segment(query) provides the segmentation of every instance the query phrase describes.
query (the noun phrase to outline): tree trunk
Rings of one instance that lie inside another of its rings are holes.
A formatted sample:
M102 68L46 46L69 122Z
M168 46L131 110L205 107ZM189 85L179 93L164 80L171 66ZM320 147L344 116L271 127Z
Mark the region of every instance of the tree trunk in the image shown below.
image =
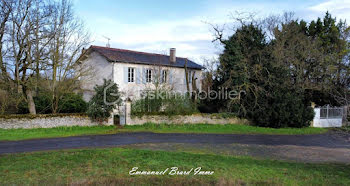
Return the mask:
M36 110L34 101L32 92L29 88L28 90L27 88L26 93L28 105L28 107L30 114L34 114L34 115L36 114Z

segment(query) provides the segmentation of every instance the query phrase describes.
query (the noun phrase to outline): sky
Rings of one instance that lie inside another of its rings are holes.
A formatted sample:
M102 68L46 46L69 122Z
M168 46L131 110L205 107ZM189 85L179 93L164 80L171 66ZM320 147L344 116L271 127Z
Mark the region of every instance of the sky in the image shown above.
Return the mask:
M250 12L256 14L256 18L262 18L271 15L281 14L284 12L294 12L296 18L301 18L308 21L323 17L327 10L338 19L343 19L350 20L350 0L122 0L73 0L75 13L85 22L87 29L91 32L92 45L106 46L108 40L104 37L110 38L110 43L111 47L147 52L169 54L169 48L176 48L176 55L180 57L187 57L201 64L202 58L216 58L222 49L218 43L213 43L213 33L209 23L223 25L229 25L232 21L231 15L240 12Z

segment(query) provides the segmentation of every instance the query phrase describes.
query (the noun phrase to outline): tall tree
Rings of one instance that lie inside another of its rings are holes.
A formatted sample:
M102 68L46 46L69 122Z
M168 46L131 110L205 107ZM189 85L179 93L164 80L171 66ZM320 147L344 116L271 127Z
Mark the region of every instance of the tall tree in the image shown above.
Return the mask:
M257 100L260 91L263 91L262 86L264 83L268 82L269 76L267 67L268 63L268 56L266 52L268 46L265 37L265 35L260 27L252 24L254 23L249 23L236 30L235 34L234 34L226 40L222 40L222 44L224 45L224 50L220 57L220 63L218 67L217 81L222 86L228 88L231 90L245 91L250 97L244 100L240 100L241 102L239 110L242 114L247 112L247 106L257 106ZM227 104L236 104L238 100L232 100ZM249 104L241 103L248 100ZM253 103L249 101L254 100ZM266 82L262 81L266 79Z
M219 86L226 87L230 90L242 91L246 92L238 99L225 101L229 108L237 112L241 116L250 119L257 125L271 127L297 127L308 126L313 117L313 112L308 106L309 103L304 100L303 92L298 89L295 82L291 78L298 75L295 79L299 82L299 71L293 71L293 69L302 67L294 60L298 58L293 55L286 59L278 55L274 56L274 50L280 41L276 40L267 41L267 37L260 25L253 22L246 24L241 22L241 26L235 30L233 35L226 40L219 39L224 46L224 50L220 57L220 64L218 68L217 82ZM285 42L281 42L283 52L284 52ZM301 55L302 47L297 55ZM281 35L286 34L282 30ZM295 62L295 67L291 66ZM293 40L291 43L298 42ZM279 50L277 53L281 55Z
M322 91L313 91L312 98L321 105L326 103L320 101L317 97L321 96L329 102L327 103L342 105L347 103L338 100L334 95L347 92L349 91L350 83L350 66L349 59L346 57L350 54L349 45L349 41L350 27L347 26L346 22L341 20L337 21L335 17L334 19L328 11L326 13L323 19L319 18L315 21L312 21L306 28L306 35L314 41L318 42L321 45L317 48L322 54L322 60L318 60L317 63L318 66L322 67L322 73L316 81L322 81Z
M75 68L75 62L83 47L88 44L88 35L84 28L83 24L74 14L72 10L72 3L67 0L54 1L46 0L1 0L0 27L0 40L1 44L0 53L0 69L2 81L6 86L7 91L14 91L18 94L27 102L30 114L36 114L34 98L38 92L38 87L43 80L46 80L51 86L53 100L52 109L56 113L58 106L58 101L65 91L72 91L76 86L78 77L82 75L81 70L77 71Z
M75 71L76 61L80 54L82 50L89 42L89 33L85 29L83 22L77 18L74 14L72 7L72 2L68 0L61 0L56 6L52 20L53 23L51 28L54 34L54 39L50 43L50 55L49 64L51 68L52 72L51 83L52 101L53 99L52 108L54 114L58 111L58 106L59 100L63 94L67 91L72 91L78 87L76 83L79 77L83 75L81 70L80 72ZM87 71L83 72L87 74Z
M4 64L4 58L6 55L7 50L8 52L8 47L6 44L7 42L6 37L8 34L9 22L10 16L14 8L14 1L10 1L2 0L0 2L0 49L0 66L1 78L4 82L8 82L10 79L9 75L7 71L6 64Z
M17 2L15 7L11 14L11 24L10 33L11 45L12 49L8 57L12 64L14 68L14 81L16 84L17 89L19 93L23 93L25 98L27 101L29 110L31 114L36 114L35 105L33 97L32 86L33 81L32 80L34 73L31 68L32 64L31 54L31 50L32 38L29 36L32 32L32 23L29 16L33 6L33 0L22 0Z

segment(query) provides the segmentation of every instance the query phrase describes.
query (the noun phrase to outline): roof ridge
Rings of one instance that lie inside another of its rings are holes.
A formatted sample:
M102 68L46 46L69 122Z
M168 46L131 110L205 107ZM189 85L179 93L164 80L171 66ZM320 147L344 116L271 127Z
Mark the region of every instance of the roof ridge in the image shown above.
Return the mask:
M95 48L99 48L111 50L118 51L130 52L142 54L152 55L165 56L169 57L169 55L155 53L145 52L138 51L126 49L115 48L107 47L92 45L89 47ZM188 58L180 57L175 57L178 58L186 59L190 60Z

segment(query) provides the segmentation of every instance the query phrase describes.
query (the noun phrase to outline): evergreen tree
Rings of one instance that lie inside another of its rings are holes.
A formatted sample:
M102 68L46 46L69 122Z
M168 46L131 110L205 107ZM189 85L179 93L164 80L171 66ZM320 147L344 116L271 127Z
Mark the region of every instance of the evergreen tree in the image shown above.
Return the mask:
M338 92L348 92L346 91L341 91L350 87L350 65L349 61L346 57L350 51L348 37L350 31L345 22L341 20L337 23L336 18L333 18L329 12L326 12L324 19L318 18L316 22L312 21L308 26L308 30L306 35L319 43L318 49L323 55L321 60L316 61L316 64L320 71L319 76L315 77L313 81L318 83L318 89L310 90L308 92L309 99L320 105L328 104L335 105L345 104L339 102L333 95Z
M313 117L313 111L308 106L309 102L305 101L303 92L298 90L291 79L296 73L292 71L289 65L286 65L285 61L276 62L276 58L284 56L275 56L274 52L281 53L286 44L278 40L267 44L263 30L257 26L251 24L249 25L244 25L239 29L227 40L223 41L225 49L222 55L220 55L220 64L218 68L219 78L219 86L227 87L236 90L245 91L241 98L232 104L229 103L228 107L232 110L237 109L239 116L247 118L254 122L256 125L268 127L299 127L308 126ZM283 43L281 51L274 51L279 43ZM283 41L288 42L290 35L283 37ZM301 31L299 27L295 26L300 33ZM285 32L281 32L281 35L285 36ZM290 24L298 25L295 22ZM303 51L302 47L299 52ZM294 40L292 42L299 42Z
M110 117L113 110L114 109L115 109L117 105L120 105L121 101L118 85L113 82L109 80L104 79L104 83L102 85L98 85L94 86L95 94L91 99L88 104L87 114L88 114L91 119L101 122L105 121Z
M299 127L308 126L314 115L313 111L310 107L312 101L320 105L329 104L334 105L341 104L346 105L350 102L349 97L350 78L349 47L350 28L342 21L338 22L327 12L323 19L319 18L315 21L308 23L304 21L289 19L274 26L272 39L267 41L265 33L255 21L248 24L241 22L241 27L235 30L233 35L226 40L222 39L222 33L217 29L216 40L219 40L224 47L224 51L219 58L220 62L217 71L217 75L212 89L217 90L222 87L232 90L245 91L240 100L217 100L209 102L214 106L219 106L218 110L235 111L242 117L248 118L258 125L272 127Z

